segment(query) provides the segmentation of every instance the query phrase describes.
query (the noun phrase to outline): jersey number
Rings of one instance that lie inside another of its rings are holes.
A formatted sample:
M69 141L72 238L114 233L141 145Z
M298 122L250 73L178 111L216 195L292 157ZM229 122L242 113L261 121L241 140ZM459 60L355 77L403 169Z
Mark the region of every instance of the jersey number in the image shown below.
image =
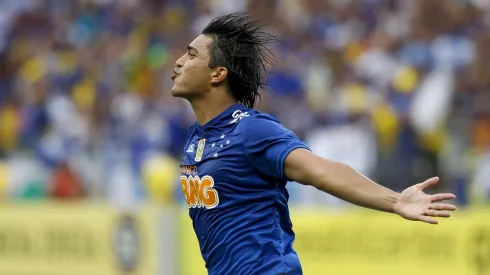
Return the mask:
M217 191L213 188L214 184L213 178L209 176L204 176L202 179L197 176L183 176L183 174L180 178L180 182L182 190L185 196L187 204L189 208L200 208L204 207L207 209L211 209L215 207L219 204L219 197Z

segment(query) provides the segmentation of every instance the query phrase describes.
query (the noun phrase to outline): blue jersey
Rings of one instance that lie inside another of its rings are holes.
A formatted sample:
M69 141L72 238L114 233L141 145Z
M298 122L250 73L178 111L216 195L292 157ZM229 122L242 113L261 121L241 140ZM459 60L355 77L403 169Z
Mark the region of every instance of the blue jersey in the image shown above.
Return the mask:
M180 184L185 196L193 226L199 242L202 255L210 275L271 275L282 274L295 275L302 274L299 258L293 248L294 235L287 205L289 196L286 187L287 180L284 174L284 160L290 152L298 148L309 148L289 130L285 128L273 117L238 104L232 106L204 125L195 124L190 128L185 148L185 155L181 168Z

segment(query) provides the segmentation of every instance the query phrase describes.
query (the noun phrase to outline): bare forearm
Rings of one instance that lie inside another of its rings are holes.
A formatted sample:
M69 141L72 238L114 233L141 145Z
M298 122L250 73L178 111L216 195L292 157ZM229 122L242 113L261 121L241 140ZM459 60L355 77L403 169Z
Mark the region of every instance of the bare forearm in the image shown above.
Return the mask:
M449 217L450 215L443 210L453 211L457 208L453 205L435 202L456 198L453 194L447 194L427 195L422 190L438 182L439 178L436 177L429 179L422 183L414 185L406 189L400 194L379 185L370 180L349 166L336 162L327 160L313 154L305 149L296 149L289 154L285 161L284 170L286 177L290 180L304 184L313 186L318 189L338 197L354 204L368 208L397 214L408 220L421 221L433 224L437 224L437 220L430 217Z
M354 204L373 209L388 212L393 212L393 207L397 200L399 194L389 189L377 184L361 174L354 169L346 165L336 162L325 160L323 175L317 179L313 180L311 184L320 190L331 194L339 198Z
M313 159L305 160L297 158L295 162L291 162L291 166L286 168L286 172L292 180L296 181L302 184L313 186L318 189L354 204L364 207L387 212L393 212L393 207L397 201L398 193L375 183L352 168L344 164L324 159L317 156L312 156ZM304 163L310 163L310 165L304 165Z
M393 212L393 208L399 196L399 194L375 183L352 168L344 164L328 160L315 155L308 151L303 149L297 149L290 153L285 162L285 173L288 179L307 185L313 186L322 191L326 192L351 203L368 208L388 212Z

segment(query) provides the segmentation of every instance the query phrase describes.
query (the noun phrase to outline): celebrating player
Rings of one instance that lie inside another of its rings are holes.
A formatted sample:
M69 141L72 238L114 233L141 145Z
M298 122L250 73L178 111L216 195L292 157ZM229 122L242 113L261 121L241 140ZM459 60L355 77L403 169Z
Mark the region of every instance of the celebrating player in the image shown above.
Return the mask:
M456 211L456 206L438 202L455 198L453 194L426 195L422 190L438 182L438 178L432 178L398 193L376 184L349 166L318 157L289 130L283 127L275 118L252 109L267 72L266 68L273 60L273 55L266 46L276 38L265 32L260 24L243 14L230 14L212 20L195 40L190 43L185 54L177 60L172 78L174 82L172 96L188 99L195 113L197 122L190 128L187 139L180 183L186 198L193 224L209 274L214 275L253 275L302 274L299 258L293 248L294 235L288 209L288 194L285 183L292 181L311 186L357 205L377 210L394 213L408 220L437 224L433 217L450 217L445 210Z

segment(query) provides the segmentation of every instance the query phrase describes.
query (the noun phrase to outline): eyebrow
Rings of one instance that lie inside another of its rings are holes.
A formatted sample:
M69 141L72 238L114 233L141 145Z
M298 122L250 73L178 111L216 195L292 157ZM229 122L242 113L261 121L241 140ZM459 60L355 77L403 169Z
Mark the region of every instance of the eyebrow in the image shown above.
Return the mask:
M195 48L191 46L187 46L187 51L189 52L193 52L193 54L199 54L199 53L196 48Z

